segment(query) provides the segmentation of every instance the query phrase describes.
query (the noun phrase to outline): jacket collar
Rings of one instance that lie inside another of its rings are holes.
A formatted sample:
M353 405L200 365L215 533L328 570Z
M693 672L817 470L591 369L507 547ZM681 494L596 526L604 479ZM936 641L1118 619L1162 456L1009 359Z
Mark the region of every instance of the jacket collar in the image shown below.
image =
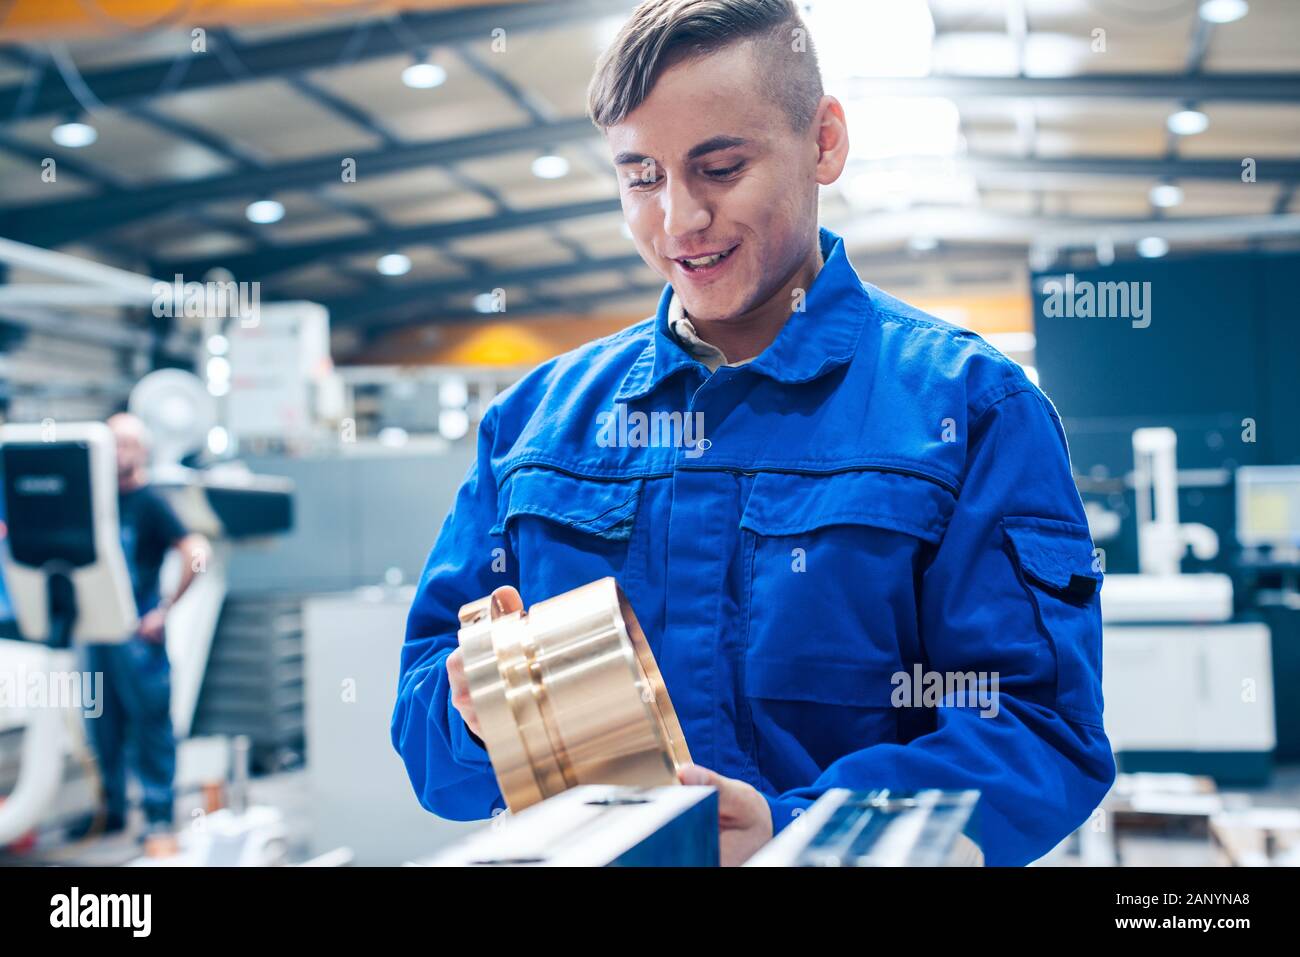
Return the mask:
M853 358L870 304L866 290L848 258L841 237L822 226L818 234L825 263L805 296L803 311L793 311L773 342L744 368L788 384L810 381ZM615 401L628 401L650 394L671 375L698 362L676 341L668 327L669 306L673 293L671 285L666 285L660 297L654 323L654 334L625 377Z

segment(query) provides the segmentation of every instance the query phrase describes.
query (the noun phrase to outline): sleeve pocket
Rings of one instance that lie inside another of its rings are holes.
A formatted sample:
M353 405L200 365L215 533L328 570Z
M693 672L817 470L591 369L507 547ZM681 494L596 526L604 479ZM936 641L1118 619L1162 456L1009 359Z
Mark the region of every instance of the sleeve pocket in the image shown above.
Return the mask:
M1002 522L1007 549L1035 611L1037 622L1053 648L1057 664L1057 710L1072 720L1098 726L1102 724L1100 587L1104 576L1093 567L1093 544L1086 525L1033 517L1006 517Z

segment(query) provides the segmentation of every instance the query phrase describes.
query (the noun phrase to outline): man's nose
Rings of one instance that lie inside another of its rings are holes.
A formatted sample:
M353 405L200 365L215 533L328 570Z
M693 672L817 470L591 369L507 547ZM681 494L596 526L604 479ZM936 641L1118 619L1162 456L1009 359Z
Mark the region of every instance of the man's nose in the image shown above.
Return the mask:
M690 189L688 183L679 181L675 183L670 176L661 194L663 207L664 229L669 236L678 237L704 231L711 223L711 210L697 198Z

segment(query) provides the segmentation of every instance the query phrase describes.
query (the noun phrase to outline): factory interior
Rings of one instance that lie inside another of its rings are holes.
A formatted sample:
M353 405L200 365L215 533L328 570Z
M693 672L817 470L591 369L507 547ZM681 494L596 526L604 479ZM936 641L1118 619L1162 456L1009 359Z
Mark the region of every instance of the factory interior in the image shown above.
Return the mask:
M586 112L592 71L636 5L633 0L298 2L17 2L0 5L0 457L7 475L0 505L0 865L117 866L617 863L649 807L670 823L714 806L668 796L657 804L602 797L599 822L562 792L508 819L446 820L423 807L391 736L407 620L436 538L476 460L480 422L530 369L655 316L666 284L633 243L609 146ZM838 236L861 280L981 339L1019 367L1059 412L1099 574L1105 731L1118 773L1095 811L1031 864L1044 868L1300 866L1300 651L1300 322L1288 290L1300 268L1300 4L1283 0L818 0L798 4L816 45L826 91L842 102L852 138L843 175L820 189L818 223ZM94 700L62 701L38 676L105 641L125 596L116 528L124 433L144 449L148 480L195 546L165 553L158 594L186 585L163 631L175 766L165 810L128 730L125 819L104 814L100 709L115 692L112 671L75 686ZM963 835L980 795L941 783L888 809L927 817L833 863L970 863ZM23 503L52 490L30 458L54 452L84 483L84 514ZM80 578L24 556L85 541L105 567ZM886 812L863 780L822 815ZM828 863L788 839L765 863ZM1106 290L1123 290L1127 312L1105 316Z

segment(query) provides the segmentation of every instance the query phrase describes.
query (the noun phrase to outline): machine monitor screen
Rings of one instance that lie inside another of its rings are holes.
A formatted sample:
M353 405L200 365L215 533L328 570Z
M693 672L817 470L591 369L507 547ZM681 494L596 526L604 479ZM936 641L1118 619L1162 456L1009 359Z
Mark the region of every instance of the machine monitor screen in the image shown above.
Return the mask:
M4 538L0 553L6 595L22 637L37 642L123 642L135 631L137 616L118 518L115 442L108 426L98 422L60 423L54 433L43 424L8 423L0 427L0 504L4 519Z
M0 464L4 477L4 511L10 518L8 544L14 561L38 568L51 561L65 562L75 567L85 567L95 561L89 455L84 442L57 443L7 444L0 450Z
M1265 546L1287 548L1300 547L1300 466L1249 466L1239 468L1236 473L1237 507L1237 536L1241 545L1248 548Z

